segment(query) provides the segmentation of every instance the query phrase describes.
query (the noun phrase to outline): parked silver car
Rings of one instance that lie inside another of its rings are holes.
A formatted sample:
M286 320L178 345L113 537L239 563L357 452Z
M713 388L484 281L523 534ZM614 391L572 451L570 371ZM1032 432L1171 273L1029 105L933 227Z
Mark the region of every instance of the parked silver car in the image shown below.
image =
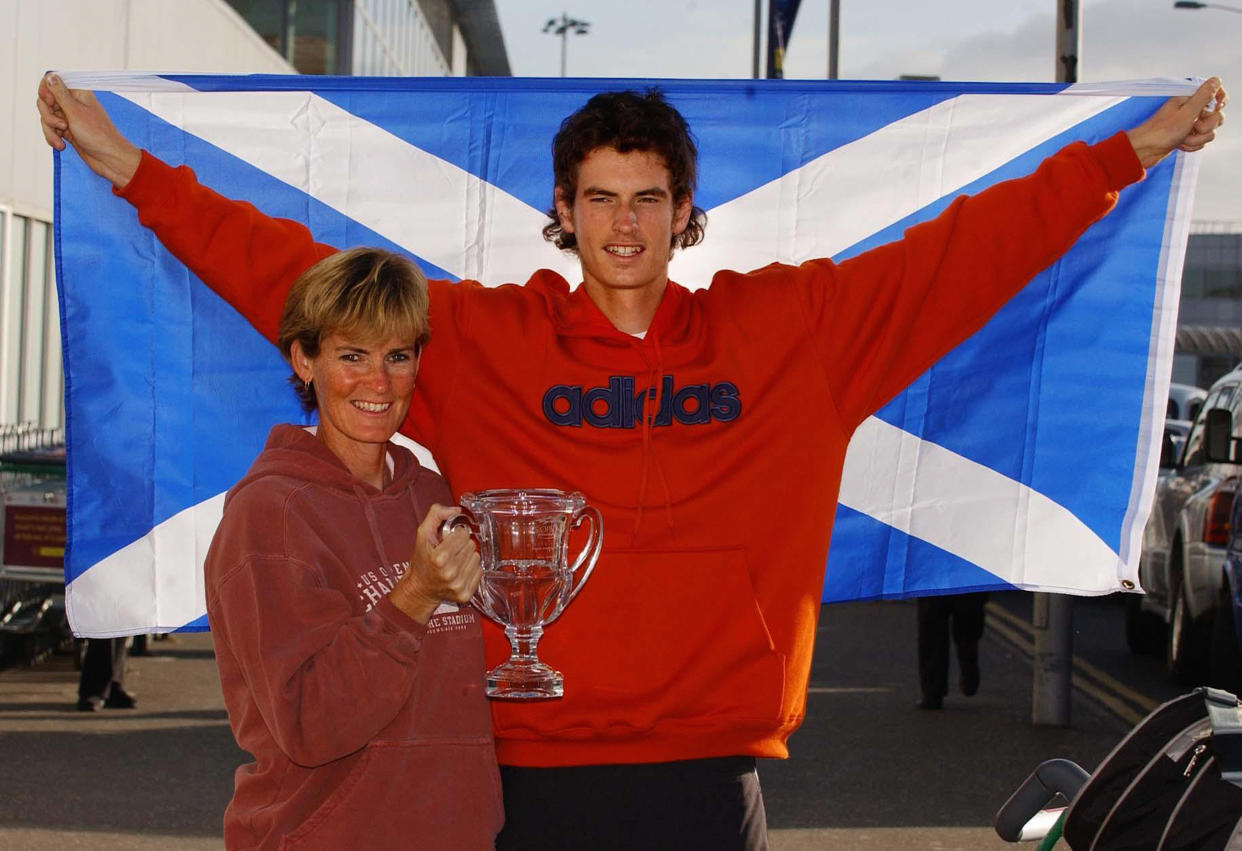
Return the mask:
M1166 418L1170 420L1179 420L1194 421L1206 398L1208 392L1202 388L1192 385L1171 382L1169 391Z
M1205 451L1205 422L1208 409L1228 409L1237 423L1242 424L1242 366L1218 380L1208 391L1175 464L1160 475L1151 516L1145 529L1139 569L1139 581L1146 594L1128 599L1126 630L1129 646L1136 652L1154 652L1163 647L1170 676L1181 684L1198 684L1207 674L1212 621L1219 599L1228 533L1227 520L1236 485L1237 465L1209 460Z

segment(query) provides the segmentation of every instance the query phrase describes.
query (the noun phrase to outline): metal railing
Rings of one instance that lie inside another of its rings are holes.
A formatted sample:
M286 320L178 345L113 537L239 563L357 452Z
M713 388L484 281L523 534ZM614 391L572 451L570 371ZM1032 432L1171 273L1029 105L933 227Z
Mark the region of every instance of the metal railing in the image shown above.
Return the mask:
M65 473L64 434L63 428L45 428L33 423L0 424L0 494L7 490L14 490L28 486L39 480L57 477L63 478Z
M16 452L22 452L61 446L64 442L64 431L62 427L46 428L28 422L26 423L6 424L0 423L0 455Z

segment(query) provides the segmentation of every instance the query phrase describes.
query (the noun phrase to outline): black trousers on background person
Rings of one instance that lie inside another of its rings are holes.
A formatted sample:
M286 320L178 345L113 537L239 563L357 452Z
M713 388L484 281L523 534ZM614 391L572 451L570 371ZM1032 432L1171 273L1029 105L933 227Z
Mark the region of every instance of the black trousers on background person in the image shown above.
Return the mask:
M84 711L96 711L104 707L113 708L133 708L135 704L134 698L124 688L124 682L130 639L125 637L107 639L88 638L80 676L78 709Z
M680 851L764 851L768 848L766 818L754 757L726 757L659 763L539 768L500 766L506 817L505 825L497 839L497 851L623 851L673 849Z
M960 686L963 694L970 696L977 692L979 685L978 646L984 630L984 607L988 596L986 592L924 597L917 599L918 625L918 652L919 674L922 697L918 705L925 709L939 709L948 690L948 680L950 637L955 648L960 670Z

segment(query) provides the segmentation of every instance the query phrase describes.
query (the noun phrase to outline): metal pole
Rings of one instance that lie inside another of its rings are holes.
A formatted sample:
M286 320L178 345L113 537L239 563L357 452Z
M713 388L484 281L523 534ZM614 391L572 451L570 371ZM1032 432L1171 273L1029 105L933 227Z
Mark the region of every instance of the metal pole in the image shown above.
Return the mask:
M551 33L560 37L562 41L561 48L561 78L565 77L567 73L567 48L568 36L571 30L578 35L586 35L591 22L569 18L566 12L562 12L562 16L559 20L552 18L547 21L542 31L546 33Z
M753 44L752 73L752 78L756 79L760 79L761 35L761 12L762 0L755 0L754 5L754 21Z
M1071 686L1073 611L1071 597L1059 594L1035 593L1033 603L1032 625L1034 636L1032 723L1036 725L1066 727L1071 725Z
M1073 598L1066 595L1042 593L1036 593L1034 597L1032 622L1034 637L1032 724L1065 727L1071 724L1072 657L1073 633ZM1077 82L1081 42L1079 22L1080 9L1078 0L1057 0L1056 77L1058 82L1072 83Z
M769 0L767 12L765 78L770 79L779 79L783 77L783 58L785 43L784 21L778 10L773 8L773 0Z
M1057 18L1056 55L1056 78L1057 82L1075 83L1079 80L1078 66L1081 49L1080 14L1080 0L1057 0L1059 8Z
M832 81L838 78L839 25L840 21L840 0L830 0L829 13L828 77Z

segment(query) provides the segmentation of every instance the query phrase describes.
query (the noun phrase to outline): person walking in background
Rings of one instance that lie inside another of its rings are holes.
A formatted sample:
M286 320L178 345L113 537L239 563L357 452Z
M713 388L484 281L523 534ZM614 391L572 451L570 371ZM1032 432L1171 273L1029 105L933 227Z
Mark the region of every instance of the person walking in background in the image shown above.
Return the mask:
M131 638L125 637L111 638L87 638L79 682L77 710L87 712L96 712L104 708L117 709L134 709L137 705L135 696L124 688L125 674Z
M916 705L919 709L940 710L948 690L950 638L958 658L960 691L967 697L976 695L980 684L978 646L984 630L985 606L988 596L985 592L920 597L917 601L918 645L918 662L921 697Z

